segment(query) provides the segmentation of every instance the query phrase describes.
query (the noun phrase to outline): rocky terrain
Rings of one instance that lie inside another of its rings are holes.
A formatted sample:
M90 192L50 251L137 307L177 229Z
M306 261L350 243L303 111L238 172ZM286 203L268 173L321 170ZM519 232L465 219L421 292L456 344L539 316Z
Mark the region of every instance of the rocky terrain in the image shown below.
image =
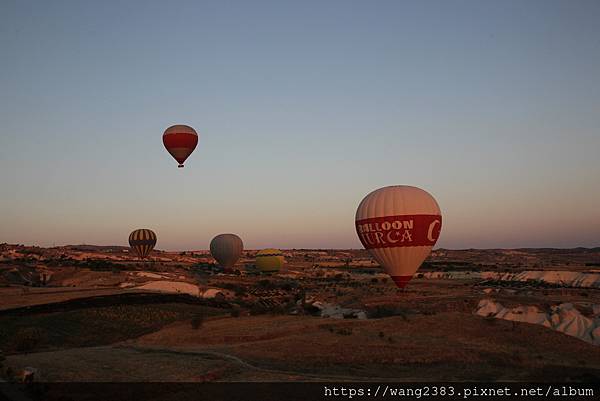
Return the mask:
M149 260L139 260L123 247L74 246L43 248L4 244L0 246L0 347L6 359L1 372L5 379L15 379L25 367L34 367L40 380L63 381L364 380L553 380L556 374L568 372L564 380L583 381L600 377L600 249L544 250L435 250L405 290L398 290L378 265L363 250L286 250L286 268L274 275L259 275L254 266L254 251L246 251L233 274L223 274L206 251L167 252L154 250Z

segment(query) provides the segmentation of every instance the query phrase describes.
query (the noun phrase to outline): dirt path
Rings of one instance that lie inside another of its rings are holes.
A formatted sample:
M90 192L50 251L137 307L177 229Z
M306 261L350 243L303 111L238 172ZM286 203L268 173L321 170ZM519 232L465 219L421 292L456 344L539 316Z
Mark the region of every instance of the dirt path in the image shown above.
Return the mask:
M401 381L412 382L418 379L413 378L392 378L338 375L314 374L304 372L266 368L254 365L241 359L237 356L221 352L204 350L205 349L193 348L161 347L147 347L118 345L113 348L120 348L127 349L142 353L163 353L175 355L192 356L203 356L222 359L236 364L240 367L263 373L279 375L290 375L303 377L320 381L372 381L381 382L392 381L396 382Z

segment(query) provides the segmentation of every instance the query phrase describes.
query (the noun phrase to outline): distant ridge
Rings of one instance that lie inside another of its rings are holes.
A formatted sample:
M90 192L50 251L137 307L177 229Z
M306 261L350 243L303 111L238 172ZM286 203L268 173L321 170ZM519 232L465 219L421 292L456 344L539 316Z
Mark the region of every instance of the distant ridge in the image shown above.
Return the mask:
M473 252L484 251L494 251L498 252L509 251L515 251L532 253L547 252L559 254L562 253L587 253L600 252L600 246L588 248L584 247L563 248L545 247L501 248L434 248L434 251L469 251ZM115 251L128 250L130 246L81 244L72 244L60 246L54 246L42 247L35 245L0 243L0 246L34 248L45 248L49 249L56 248L64 248L72 250L85 251L107 251L111 250ZM278 248L287 251L324 252L331 251L366 251L361 248ZM207 252L207 249L167 250L169 251L159 250L154 251L167 252ZM246 251L255 251L262 248L248 249Z
M108 250L117 251L127 250L130 248L127 246L120 246L112 245L104 246L84 244L78 245L67 245L61 248L66 248L71 250L82 251L110 251Z

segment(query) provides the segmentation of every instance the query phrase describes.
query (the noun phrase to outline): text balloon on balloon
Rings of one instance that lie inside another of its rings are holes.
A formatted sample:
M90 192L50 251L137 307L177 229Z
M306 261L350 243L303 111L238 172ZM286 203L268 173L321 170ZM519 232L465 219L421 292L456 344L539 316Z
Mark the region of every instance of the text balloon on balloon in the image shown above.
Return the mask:
M411 186L388 186L376 190L367 195L361 202L357 210L355 220L356 230L362 244L391 277L399 288L405 287L430 253L440 234L442 223L441 211L435 199L427 192L419 188Z

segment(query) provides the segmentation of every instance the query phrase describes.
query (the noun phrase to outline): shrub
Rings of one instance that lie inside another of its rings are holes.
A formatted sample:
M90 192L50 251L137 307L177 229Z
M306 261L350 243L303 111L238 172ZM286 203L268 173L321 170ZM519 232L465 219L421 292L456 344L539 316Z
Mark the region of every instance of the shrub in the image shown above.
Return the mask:
M120 266L119 264L111 262L112 261L102 260L95 260L88 258L87 258L83 264L84 267L88 267L90 270L99 271L109 271Z
M337 330L336 334L341 335L352 335L353 333L352 328L341 328Z
M288 313L288 310L287 310L285 305L281 304L279 305L277 305L271 308L269 312L274 315L283 315Z
M15 336L15 347L17 351L22 352L27 352L33 350L39 346L43 341L44 337L44 333L38 328L34 327L26 327L18 331Z
M264 288L268 288L272 287L272 283L268 280L266 279L262 279L257 282L258 286Z
M256 303L254 304L253 304L250 310L250 314L253 315L259 315L264 314L268 312L268 310L265 306L260 303Z
M196 330L200 328L203 325L204 321L204 314L200 313L198 314L197 314L191 319L191 323L192 329Z
M14 382L15 380L15 374L14 370L10 367L7 367L5 372L5 376L8 382Z
M374 308L367 311L369 318L383 318L387 317L398 316L402 317L406 321L408 321L408 317L409 311L398 307L394 305L387 305L378 305Z
M281 284L280 288L285 291L291 291L299 286L296 283L292 281L287 281L282 284Z
M495 325L497 322L497 320L492 313L489 314L482 319L487 323L491 325Z

